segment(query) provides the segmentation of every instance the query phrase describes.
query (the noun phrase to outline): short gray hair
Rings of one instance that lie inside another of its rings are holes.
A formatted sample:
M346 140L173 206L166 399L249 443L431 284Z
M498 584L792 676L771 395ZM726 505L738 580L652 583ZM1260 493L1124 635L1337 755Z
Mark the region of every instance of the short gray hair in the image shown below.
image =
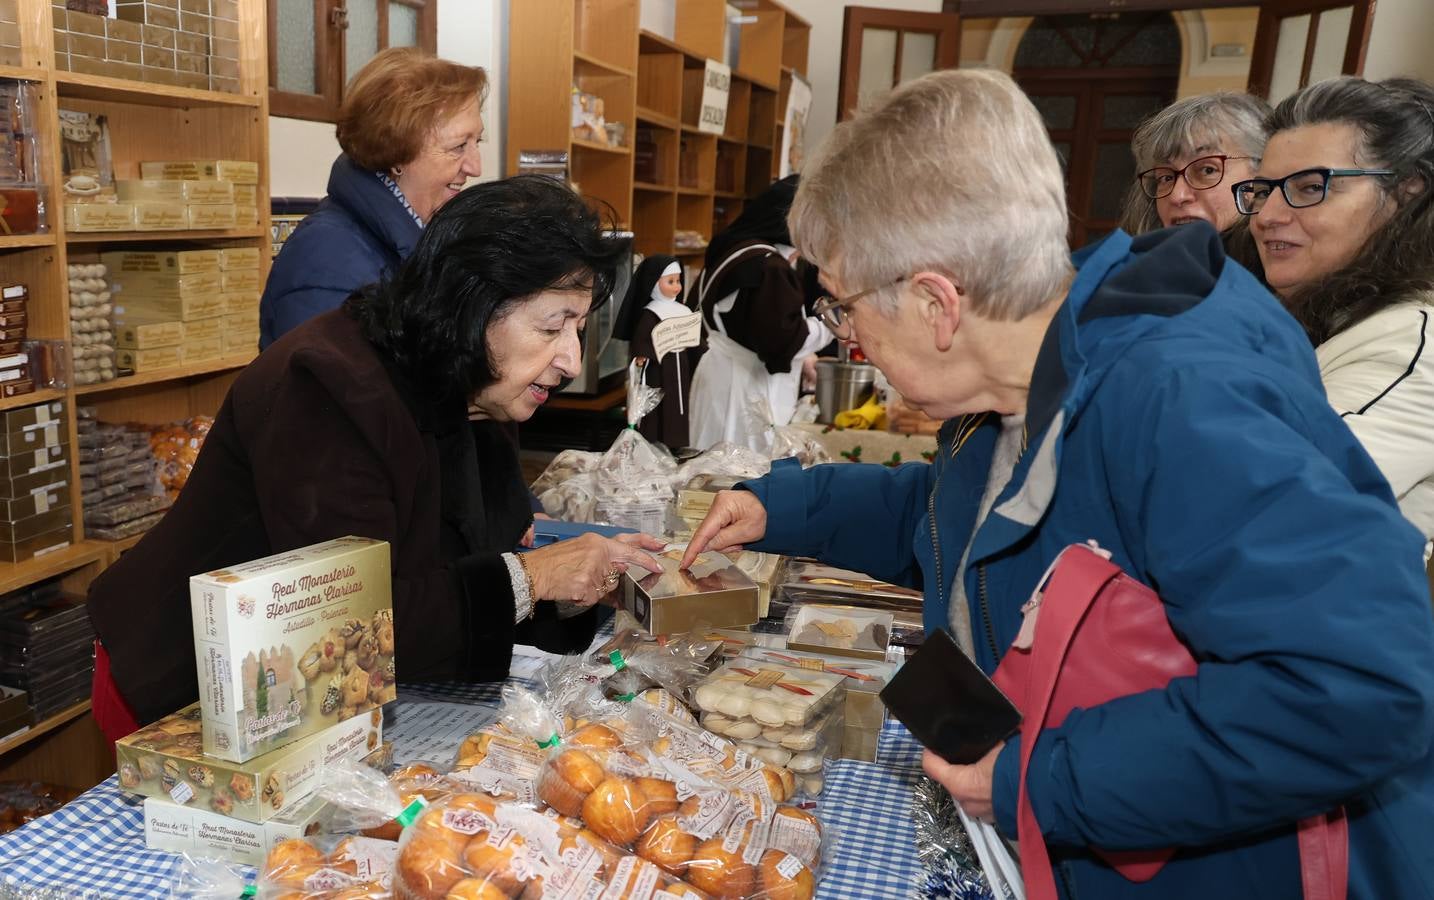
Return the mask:
M900 86L850 121L839 125L807 164L788 221L793 240L805 258L838 276L849 290L878 287L923 270L940 271L960 282L974 312L993 319L1016 320L1033 313L1061 291L1073 272L1067 243L1068 217L1061 166L1038 112L1009 76L992 70L939 71ZM885 289L874 298L889 311L896 295Z
M1142 122L1133 135L1132 147L1137 173L1169 163L1174 159L1206 151L1222 151L1229 155L1250 157L1252 168L1258 165L1268 138L1267 121L1272 109L1263 99L1245 93L1217 92L1179 100ZM1120 226L1130 234L1139 234L1163 227L1154 201L1145 194L1137 181L1129 186Z

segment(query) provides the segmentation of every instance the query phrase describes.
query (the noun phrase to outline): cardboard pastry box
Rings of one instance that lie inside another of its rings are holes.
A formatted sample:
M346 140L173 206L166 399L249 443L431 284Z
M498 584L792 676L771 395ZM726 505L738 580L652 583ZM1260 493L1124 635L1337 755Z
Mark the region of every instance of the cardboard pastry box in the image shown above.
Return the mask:
M389 544L365 538L345 537L190 578L193 623L206 755L237 761L251 759L395 699L394 638Z
M701 553L689 571L679 569L683 548L665 550L656 557L665 569L661 575L638 569L630 570L622 578L623 606L652 634L684 633L699 625L715 627L736 627L755 623L759 618L758 588L751 578L722 554L711 551Z

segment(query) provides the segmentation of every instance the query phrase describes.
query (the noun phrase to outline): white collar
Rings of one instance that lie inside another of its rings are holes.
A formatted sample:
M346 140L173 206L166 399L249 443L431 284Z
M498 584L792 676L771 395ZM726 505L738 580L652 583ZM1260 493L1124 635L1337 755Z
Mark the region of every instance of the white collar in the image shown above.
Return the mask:
M651 300L644 309L654 312L661 321L673 318L695 314L693 310L678 301L666 298Z

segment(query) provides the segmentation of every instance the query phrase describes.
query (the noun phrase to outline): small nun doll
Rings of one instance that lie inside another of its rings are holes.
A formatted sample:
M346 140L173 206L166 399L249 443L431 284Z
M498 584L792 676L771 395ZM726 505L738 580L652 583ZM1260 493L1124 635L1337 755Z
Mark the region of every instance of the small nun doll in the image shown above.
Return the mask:
M640 264L631 283L614 327L613 337L628 341L630 357L649 360L642 374L644 384L663 389L663 397L657 408L639 423L638 430L648 440L675 450L689 445L688 401L692 375L705 346L701 315L683 303L685 287L682 267L676 258L669 256L650 256Z

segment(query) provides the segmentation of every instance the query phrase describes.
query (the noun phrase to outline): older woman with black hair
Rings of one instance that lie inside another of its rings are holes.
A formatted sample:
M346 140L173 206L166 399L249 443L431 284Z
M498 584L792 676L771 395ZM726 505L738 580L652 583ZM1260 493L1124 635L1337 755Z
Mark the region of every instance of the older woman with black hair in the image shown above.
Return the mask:
M624 248L574 193L547 178L521 177L471 188L443 206L395 276L294 330L241 373L225 399L185 490L164 520L93 584L88 607L98 635L94 712L101 729L113 740L197 698L187 579L192 575L351 533L391 543L396 639L404 680L492 680L506 677L513 643L524 641L559 653L583 648L596 628L590 609L628 567L661 570L642 549L661 546L649 538L584 536L516 557L512 552L532 520L515 451L502 426L530 418L561 380L579 371L582 329L596 299L607 297Z
M1271 137L1257 177L1234 184L1233 196L1248 219L1270 288L1305 329L1314 345L1328 398L1388 478L1405 516L1429 538L1434 538L1434 352L1430 316L1434 303L1434 87L1408 78L1374 83L1350 76L1310 85L1280 103L1269 121Z

